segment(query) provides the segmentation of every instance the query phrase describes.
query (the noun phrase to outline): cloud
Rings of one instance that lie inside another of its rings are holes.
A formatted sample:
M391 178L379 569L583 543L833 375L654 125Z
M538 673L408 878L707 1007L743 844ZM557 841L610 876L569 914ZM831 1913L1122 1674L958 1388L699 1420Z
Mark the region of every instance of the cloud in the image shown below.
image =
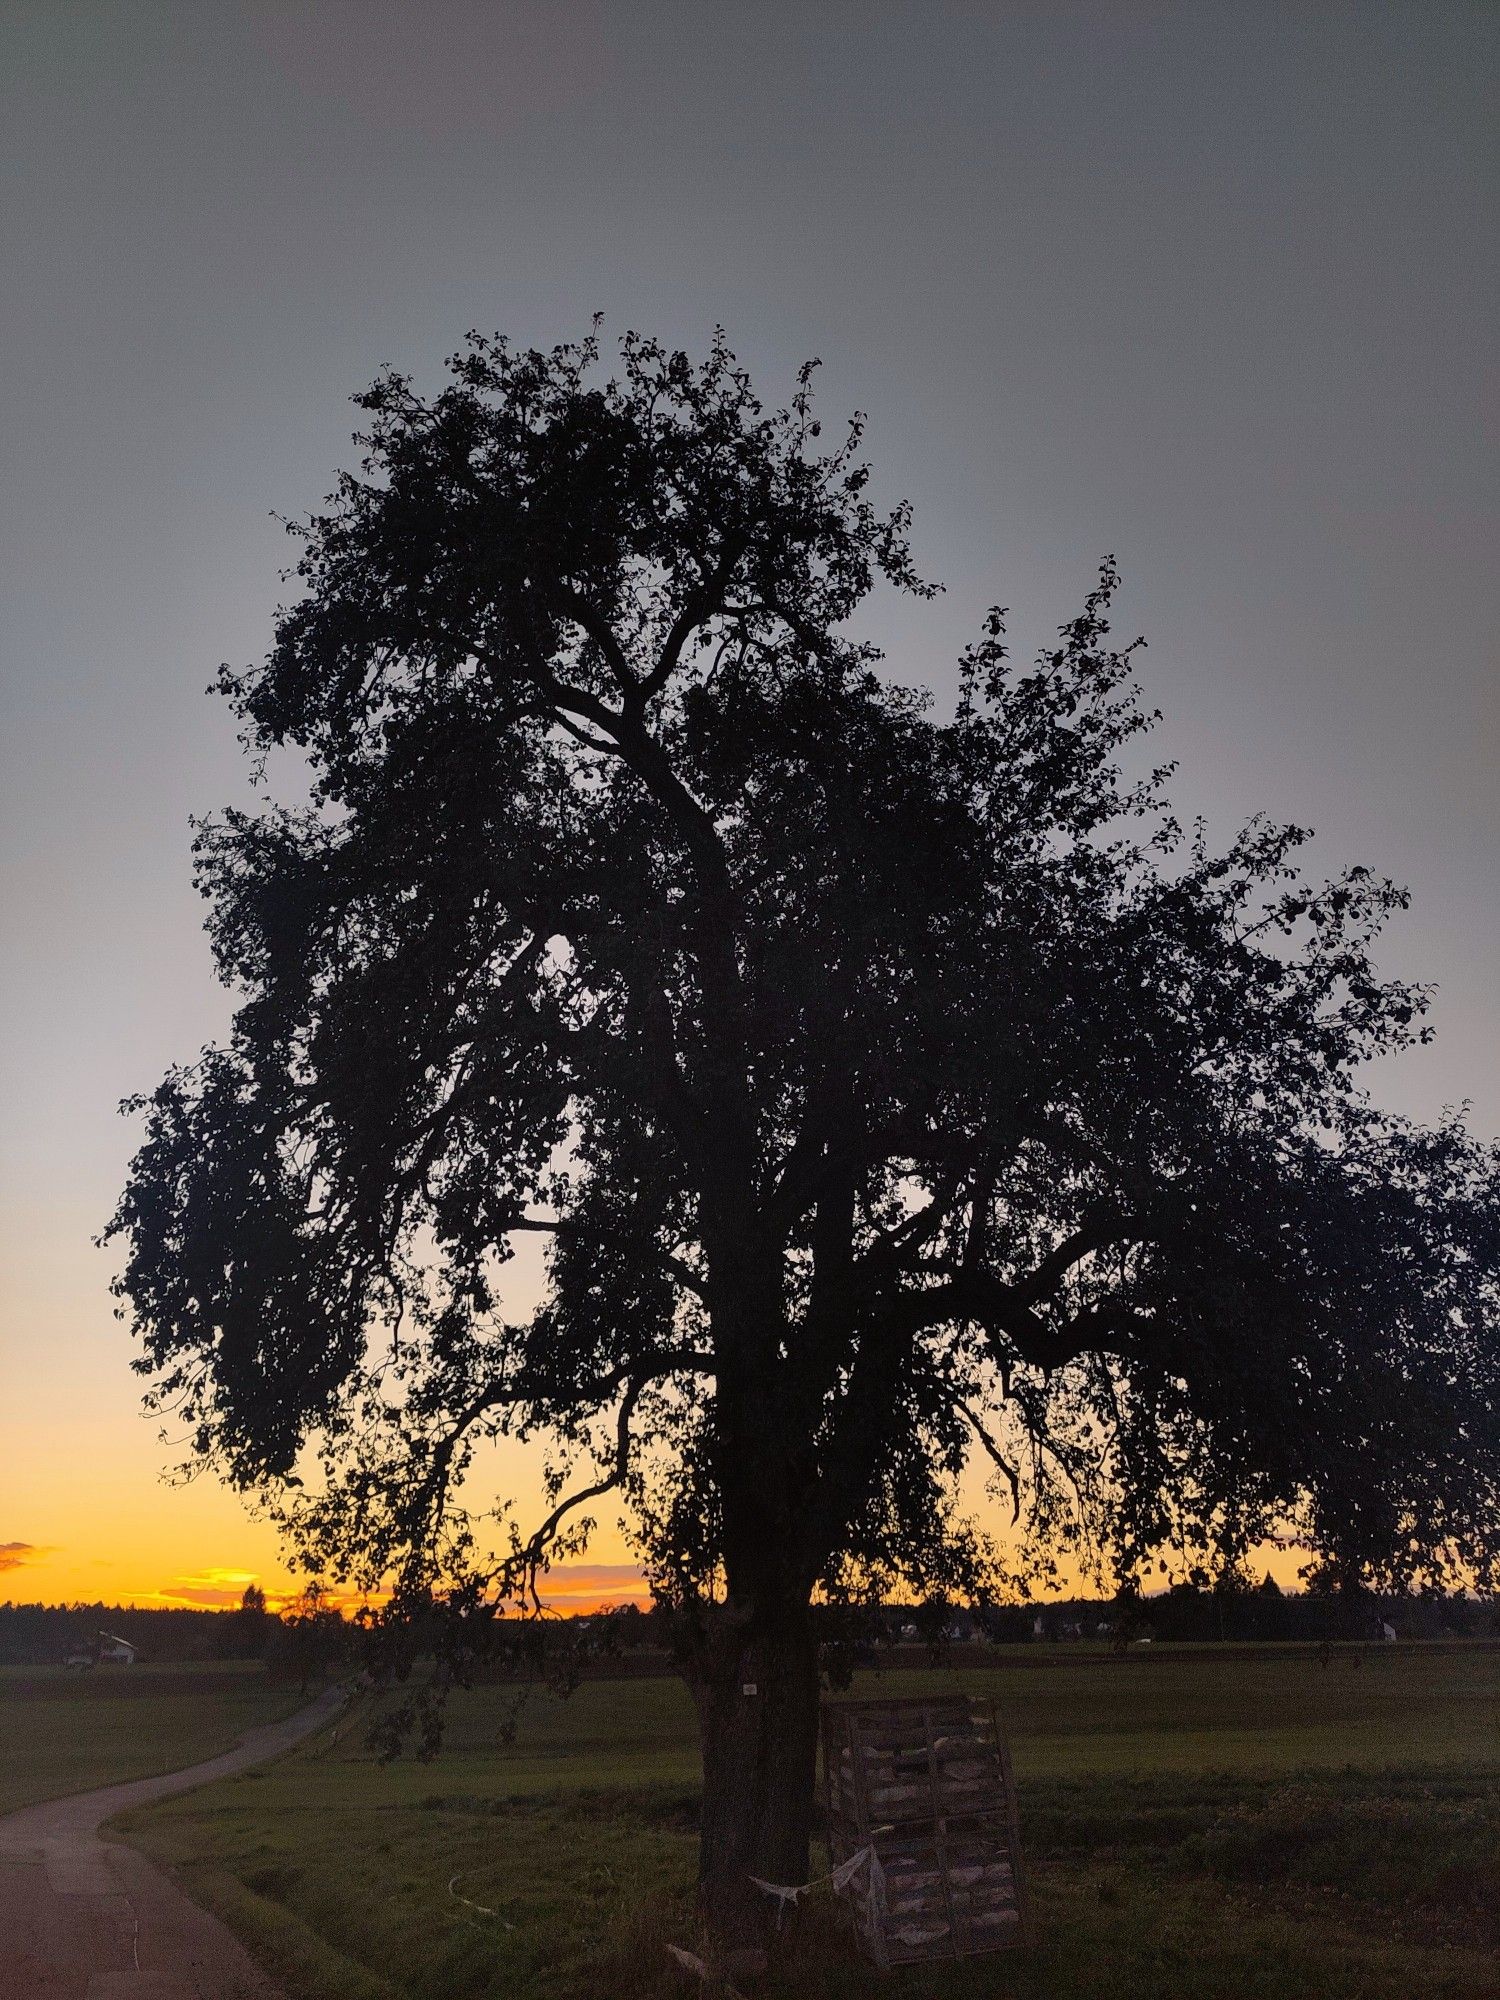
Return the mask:
M632 1603L646 1609L651 1597L639 1567L630 1563L567 1563L558 1565L537 1580L541 1600L558 1613L590 1613ZM255 1571L213 1567L171 1578L155 1589L130 1591L128 1601L144 1608L234 1609L240 1605L246 1585L261 1580ZM369 1595L330 1587L323 1600L327 1605L350 1613L364 1603L380 1603L388 1593L379 1592ZM269 1608L282 1611L294 1602L296 1587L279 1590L266 1582L266 1597Z
M0 1542L0 1573L38 1562L54 1551L48 1546L31 1544L24 1541Z
M175 1577L154 1590L140 1590L129 1593L129 1602L142 1608L162 1608L235 1609L241 1604L246 1586L261 1580L258 1572L212 1566L206 1570ZM350 1611L366 1603L381 1602L386 1593L365 1594L328 1587L321 1600L327 1607ZM269 1585L265 1586L266 1604L272 1610L284 1610L295 1602L299 1592L293 1586L282 1590Z
M640 1569L634 1564L580 1564L559 1564L538 1579L538 1592L544 1602L561 1611L587 1612L632 1603L645 1607L650 1603L650 1594Z
M185 1581L168 1585L159 1595L171 1603L207 1608L223 1608L238 1605L242 1600L244 1585L238 1589L211 1585L195 1585Z
M245 1588L257 1579L256 1572L218 1567L212 1567L203 1571L173 1578L154 1591L140 1591L132 1593L133 1600L139 1604L195 1606L201 1608L223 1608L237 1606L241 1601Z

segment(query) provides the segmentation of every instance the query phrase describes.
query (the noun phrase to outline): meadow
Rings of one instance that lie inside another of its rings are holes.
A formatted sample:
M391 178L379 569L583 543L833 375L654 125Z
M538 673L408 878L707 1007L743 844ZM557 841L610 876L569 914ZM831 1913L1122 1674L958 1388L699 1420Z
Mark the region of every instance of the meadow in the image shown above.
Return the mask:
M0 1667L0 1815L33 1802L179 1768L207 1758L231 1746L247 1729L287 1714L302 1701L295 1689L269 1686L259 1665L226 1662L188 1665L136 1664L127 1668L101 1667L80 1673L57 1667Z
M1157 1648L1123 1658L1077 1647L1001 1649L985 1667L909 1669L859 1679L890 1694L960 1687L995 1697L1013 1743L1035 1917L1035 1942L1020 1951L881 1977L850 1954L826 1890L804 1901L780 1938L763 1994L946 2000L993 1994L1019 2000L1322 2000L1500 1996L1500 1646L1434 1644L1335 1651L1325 1665L1311 1648ZM697 1768L689 1699L674 1679L588 1681L567 1701L536 1693L525 1704L513 1744L502 1740L509 1690L485 1687L455 1698L439 1759L378 1764L358 1713L289 1758L130 1817L125 1836L179 1871L190 1891L223 1915L300 2000L655 2000L705 1989L674 1967L664 1945L697 1946L692 1910Z

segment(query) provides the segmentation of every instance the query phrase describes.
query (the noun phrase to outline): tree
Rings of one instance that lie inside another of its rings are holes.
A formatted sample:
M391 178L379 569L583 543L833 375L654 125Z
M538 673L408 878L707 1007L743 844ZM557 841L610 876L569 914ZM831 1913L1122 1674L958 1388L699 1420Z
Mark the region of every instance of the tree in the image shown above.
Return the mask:
M244 1590L239 1607L225 1616L219 1638L219 1652L227 1658L264 1659L274 1634L275 1622L268 1610L264 1590L252 1581Z
M267 1653L267 1671L273 1680L296 1683L304 1695L314 1683L324 1681L349 1658L353 1634L336 1607L328 1602L326 1587L317 1580L310 1582L275 1622Z
M1136 1581L1165 1546L1233 1564L1275 1518L1354 1574L1494 1581L1500 1469L1497 1433L1495 1161L1456 1118L1424 1131L1374 1109L1359 1082L1367 1060L1423 1035L1424 990L1376 977L1371 943L1401 894L1361 868L1318 887L1296 873L1300 830L1253 822L1221 853L1177 825L1145 760L1132 654L1109 645L1113 566L1033 669L1012 667L998 610L964 658L955 713L885 678L849 622L877 583L921 597L901 509L869 502L859 423L823 447L805 370L790 409L766 415L721 337L701 364L631 336L605 382L595 340L543 354L472 336L435 399L390 373L364 395L363 461L299 533L298 587L265 664L221 679L258 758L289 746L312 781L302 805L226 815L200 828L196 854L221 976L241 995L232 1036L143 1100L145 1135L114 1222L151 1398L186 1415L197 1456L272 1496L312 1567L476 1620L499 1593L536 1605L537 1569L580 1543L606 1495L625 1506L696 1696L703 1746L702 1894L726 1934L755 1924L749 1876L805 1879L819 1679L809 1603L890 1587L961 1597L1003 1565L953 1508L951 1480L972 1450L987 1455L1035 1569L1067 1543ZM482 1440L538 1435L554 1444L548 1518L497 1530L465 1477ZM506 1267L530 1235L547 1244L542 1303L516 1315Z

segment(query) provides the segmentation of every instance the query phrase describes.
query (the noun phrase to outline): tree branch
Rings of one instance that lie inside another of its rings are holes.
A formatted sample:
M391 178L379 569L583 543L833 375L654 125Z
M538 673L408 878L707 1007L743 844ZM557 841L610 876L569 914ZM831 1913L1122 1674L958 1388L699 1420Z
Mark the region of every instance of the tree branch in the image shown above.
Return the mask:
M1074 1232L1054 1247L1029 1275L1009 1288L1019 1303L1031 1305L1050 1295L1084 1256L1110 1245L1139 1239L1143 1233L1141 1218L1111 1212L1108 1204L1096 1204L1091 1213L1095 1219L1086 1221Z
M1004 1457L982 1422L966 1404L960 1402L956 1407L968 1423L985 1452L1007 1480L1012 1500L1011 1524L1015 1525L1020 1515L1021 1501L1019 1476L1015 1469Z
M613 1469L603 1479L577 1491L559 1502L548 1517L506 1567L509 1574L522 1573L535 1611L539 1616L543 1609L537 1589L537 1576L546 1559L547 1551L563 1521L584 1504L622 1486L627 1474L630 1442L629 1422L644 1382L631 1383L623 1397L617 1419L617 1439Z
M742 532L728 537L714 572L689 593L663 644L657 663L648 675L638 683L637 700L643 704L662 690L677 667L684 645L691 633L722 606L723 594L735 566L748 545L749 537Z
M881 1321L910 1335L951 1322L970 1320L983 1327L992 1341L1002 1335L1025 1362L1051 1373L1093 1349L1098 1337L1109 1332L1155 1330L1155 1322L1112 1299L1086 1307L1056 1325L1049 1324L1017 1296L1016 1290L986 1271L960 1268L940 1284L906 1291L883 1310Z
M507 1224L507 1230L520 1232L549 1233L560 1237L569 1236L577 1240L586 1240L592 1233L569 1221L543 1218L520 1217ZM680 1258L671 1252L657 1251L655 1260L685 1288L706 1300L707 1292L705 1281Z
M599 648L618 687L627 699L639 699L641 684L609 623L575 587L554 576L544 588L566 617L578 625Z

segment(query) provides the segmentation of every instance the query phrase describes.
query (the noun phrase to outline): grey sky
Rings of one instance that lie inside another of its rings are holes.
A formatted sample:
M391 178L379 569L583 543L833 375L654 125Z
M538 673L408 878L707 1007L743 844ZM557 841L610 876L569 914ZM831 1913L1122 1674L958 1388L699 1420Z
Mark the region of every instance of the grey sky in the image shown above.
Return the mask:
M1500 1127L1495 628L1496 9L1416 1L1408 6L884 5L442 4L437 0L107 6L12 0L4 12L4 648L3 1279L12 1335L116 1343L89 1234L106 1215L130 1142L111 1105L216 1031L221 1019L188 879L187 816L237 796L242 781L230 718L201 692L218 662L262 649L286 547L269 514L314 503L349 450L349 393L389 361L428 379L471 324L542 342L579 335L592 311L696 347L720 319L768 395L784 395L803 356L822 355L826 414L866 407L881 492L912 497L922 565L949 587L939 605L882 617L896 673L941 684L988 601L1006 601L1028 646L1073 610L1106 551L1125 568L1124 625L1151 638L1144 665L1184 804L1224 833L1255 808L1317 825L1320 866L1362 860L1412 885L1386 964L1439 980L1438 1045L1387 1076L1380 1094L1419 1116L1468 1095L1482 1130Z

